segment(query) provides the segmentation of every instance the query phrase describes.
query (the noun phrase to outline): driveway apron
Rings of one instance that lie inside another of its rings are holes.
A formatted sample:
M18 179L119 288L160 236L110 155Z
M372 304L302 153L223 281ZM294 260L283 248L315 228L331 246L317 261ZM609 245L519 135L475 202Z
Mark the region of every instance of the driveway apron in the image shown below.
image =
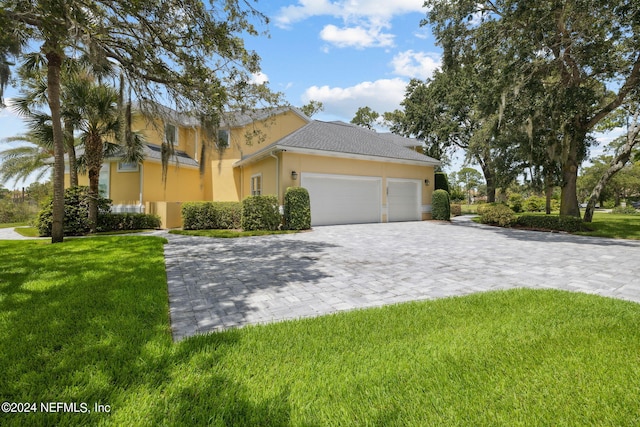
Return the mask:
M521 287L542 289L549 288L590 293L640 302L640 242L575 236L565 234L506 229L478 225L463 217L449 223L436 221L315 227L314 231L296 234L224 239L170 235L165 250L172 328L175 341L196 334L255 324L316 316L337 312L411 301L465 295L472 293Z

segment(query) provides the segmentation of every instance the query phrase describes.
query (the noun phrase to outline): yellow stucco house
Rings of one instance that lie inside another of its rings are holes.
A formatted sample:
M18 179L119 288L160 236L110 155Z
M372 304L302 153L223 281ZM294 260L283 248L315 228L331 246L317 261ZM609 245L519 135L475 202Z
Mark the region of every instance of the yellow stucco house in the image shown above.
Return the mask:
M256 115L235 114L223 124L218 134L220 150L212 150L201 166L201 132L195 119L173 113L153 126L143 119L135 120L134 129L146 136L145 159L141 164L125 164L116 157L105 159L100 178L101 193L112 200L114 212L146 212L160 215L164 228L181 227L180 204L187 201L239 201L250 195L276 194L281 204L286 187L301 186L308 189L311 201L312 225L421 220L430 218L434 170L441 162L422 154L415 149L418 144L413 140L390 134L382 134L342 122L326 122L311 120L295 108L286 107ZM171 158L165 182L162 178L161 145L163 140L174 142L175 153ZM80 184L85 186L89 180L81 175Z

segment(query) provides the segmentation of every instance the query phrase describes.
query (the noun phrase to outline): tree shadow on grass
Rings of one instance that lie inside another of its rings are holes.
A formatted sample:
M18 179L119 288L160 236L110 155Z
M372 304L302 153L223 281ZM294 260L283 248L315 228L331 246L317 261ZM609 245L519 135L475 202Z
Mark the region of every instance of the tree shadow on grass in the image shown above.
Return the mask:
M244 325L265 314L270 308L280 313L283 320L296 313L287 313L287 302L278 299L278 294L291 283L316 283L330 276L326 269L318 268L316 264L326 251L337 246L329 243L307 242L288 238L281 235L238 239L218 239L191 237L173 239L165 248L171 317L175 340L198 333L204 333Z
M242 336L237 330L203 337L196 337L176 345L171 340L168 315L166 283L161 239L140 237L72 240L62 245L47 245L30 242L15 244L0 243L3 256L0 263L0 401L37 403L37 413L0 413L0 425L91 425L102 424L125 425L288 425L290 411L286 389L271 398L252 397L244 385L228 377L222 364L229 351L241 344ZM54 413L43 413L40 403L61 402L68 405ZM109 406L109 413L98 413L93 411L95 403Z

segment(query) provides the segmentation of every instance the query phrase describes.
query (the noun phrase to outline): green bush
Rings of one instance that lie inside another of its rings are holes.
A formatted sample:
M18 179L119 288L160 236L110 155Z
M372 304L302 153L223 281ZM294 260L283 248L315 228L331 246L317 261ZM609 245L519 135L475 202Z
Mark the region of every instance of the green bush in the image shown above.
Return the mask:
M242 203L241 223L242 229L246 231L257 230L277 230L281 223L281 216L279 210L279 205L277 196L273 195L260 195L258 196L250 196L244 199Z
M585 231L586 229L581 218L570 216L544 215L529 215L525 214L518 217L517 222L518 226L526 227L545 230L562 231L570 232Z
M522 212L523 204L523 198L521 194L517 193L514 193L509 196L509 207L516 213Z
M150 214L134 213L103 213L98 216L97 232L112 231L141 230L144 229L155 229L160 228L161 224L160 216Z
M546 207L546 199L542 197L536 196L531 196L524 201L523 208L525 212L544 212Z
M432 199L432 218L435 220L444 220L449 221L451 216L449 194L446 190L442 189L438 189L433 192Z
M239 202L187 202L182 204L181 208L183 221L183 229L188 230L221 229L239 229L241 226L241 212L242 204Z
M64 235L70 236L86 234L89 230L89 221L88 217L89 205L89 192L88 187L79 186L66 189L64 196L64 208L65 212L63 222L63 229ZM51 198L39 213L35 224L38 229L40 236L51 236L53 211L53 202ZM111 205L111 200L106 198L98 197L98 215L109 212Z
M451 216L458 216L462 215L462 206L459 204L453 204L453 202L450 206L450 210Z
M510 207L503 204L488 204L483 206L481 210L479 206L478 212L480 213L480 222L486 224L497 225L503 227L510 227L516 220L514 211Z
M0 200L0 223L9 223L24 222L33 218L34 211L37 207L32 206L27 202L22 202L16 203L11 200Z
M308 190L302 187L288 187L285 193L284 200L284 222L287 229L292 230L305 230L311 228L311 215L310 200Z
M629 206L624 207L620 206L613 208L611 213L615 214L619 214L636 215L640 213L632 206L627 205Z
M450 192L450 188L448 182L447 175L443 172L436 172L434 177L435 181L434 186L434 190L439 190L439 189L447 191L448 193Z

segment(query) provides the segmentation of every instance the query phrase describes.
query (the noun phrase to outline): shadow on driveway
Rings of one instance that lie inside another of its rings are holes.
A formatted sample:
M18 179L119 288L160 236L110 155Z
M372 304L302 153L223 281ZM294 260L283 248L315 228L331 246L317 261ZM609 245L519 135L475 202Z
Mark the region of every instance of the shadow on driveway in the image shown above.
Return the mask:
M275 299L281 288L295 282L314 283L331 276L327 271L316 268L316 263L330 249L336 249L336 244L300 241L277 236L256 237L236 239L220 239L182 236L171 240L165 247L165 256L174 340L198 333L220 330L249 323L269 322L273 317L285 314L270 310L269 299Z

